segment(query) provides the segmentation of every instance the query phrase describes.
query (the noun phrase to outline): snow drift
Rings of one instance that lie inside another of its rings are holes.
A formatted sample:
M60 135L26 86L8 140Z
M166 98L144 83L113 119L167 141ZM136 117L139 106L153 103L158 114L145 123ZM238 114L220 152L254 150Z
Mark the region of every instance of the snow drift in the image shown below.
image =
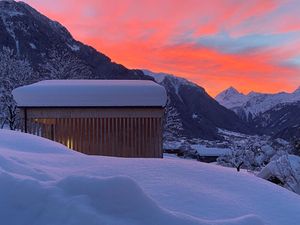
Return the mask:
M300 197L295 194L268 182L245 173L237 173L232 169L209 165L187 160L173 159L125 159L83 155L72 151L61 145L42 138L20 133L0 130L0 213L1 221L7 225L40 224L47 225L64 224L71 225L80 224L143 225L157 224L194 225L208 224L237 225L285 224L296 225L300 219Z

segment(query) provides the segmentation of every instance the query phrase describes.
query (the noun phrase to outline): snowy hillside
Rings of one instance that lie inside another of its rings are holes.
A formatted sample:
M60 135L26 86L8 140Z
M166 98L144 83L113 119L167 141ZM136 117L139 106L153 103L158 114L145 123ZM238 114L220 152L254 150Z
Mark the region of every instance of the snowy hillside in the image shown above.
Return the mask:
M129 225L164 225L168 224L177 225L215 224L224 225L297 225L300 220L300 196L275 185L244 172L237 173L234 169L220 167L187 160L175 159L129 159L88 156L73 152L65 147L45 139L21 133L1 130L0 135L0 214L2 223L6 225L23 225L34 224L53 225L57 224L74 225L86 224Z
M266 94L262 93L252 92L246 95L239 92L235 89L231 87L217 95L215 99L222 105L229 109L231 109L238 113L239 113L239 110L243 110L246 116L250 114L255 117L260 113L266 112L274 107L279 104L285 104L292 103L300 101L300 87L292 93L281 92L276 94Z

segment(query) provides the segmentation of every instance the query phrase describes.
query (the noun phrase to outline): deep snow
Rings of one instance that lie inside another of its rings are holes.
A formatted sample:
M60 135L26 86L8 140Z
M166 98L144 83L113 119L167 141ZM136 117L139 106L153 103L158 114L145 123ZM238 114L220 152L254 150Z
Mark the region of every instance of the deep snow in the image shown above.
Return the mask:
M37 225L74 224L149 225L164 225L168 224L177 225L203 224L252 225L264 224L271 225L298 225L300 220L300 197L289 191L244 172L237 173L235 169L221 167L188 160L168 158L162 159L129 159L92 156L88 156L72 151L61 145L38 137L5 130L0 130L0 212L1 224L10 225Z
M72 107L81 106L151 106L164 107L167 100L167 96L164 87L150 80L45 80L33 84L16 88L12 93L19 107L20 106L30 106L28 107L37 106L68 106Z
M285 154L280 157L276 160L274 160L268 163L257 175L257 176L265 179L268 180L272 178L276 178L280 180L282 183L281 185L290 190L300 195L300 157L295 155L289 155Z
M229 155L231 153L231 149L227 148L223 148L207 147L204 145L198 144L194 144L196 145L191 145L192 149L195 149L201 157L202 156L220 156Z

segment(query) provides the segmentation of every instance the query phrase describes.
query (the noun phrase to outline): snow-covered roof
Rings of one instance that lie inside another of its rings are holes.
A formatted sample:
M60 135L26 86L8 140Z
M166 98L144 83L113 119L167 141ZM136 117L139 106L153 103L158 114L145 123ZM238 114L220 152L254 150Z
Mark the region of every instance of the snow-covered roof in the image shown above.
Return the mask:
M146 80L46 80L29 85L17 88L13 92L13 96L19 107L99 107L135 107L163 107L166 105L167 97L164 87L152 81Z

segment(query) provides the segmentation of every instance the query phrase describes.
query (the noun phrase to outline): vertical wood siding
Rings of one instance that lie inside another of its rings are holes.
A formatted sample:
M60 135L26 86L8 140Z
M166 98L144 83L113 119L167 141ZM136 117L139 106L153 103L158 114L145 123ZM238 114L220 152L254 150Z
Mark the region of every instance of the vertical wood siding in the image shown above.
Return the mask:
M56 118L48 118L47 113L43 112L40 117L35 111L34 116L29 114L27 122L27 132L50 139L65 145L69 148L90 155L99 155L125 157L147 157L158 158L162 157L163 152L162 147L162 116L148 117L136 115L132 116L104 117L75 117L73 118L64 116L60 118L58 113ZM24 131L24 125L20 128ZM45 118L41 118L44 114Z

